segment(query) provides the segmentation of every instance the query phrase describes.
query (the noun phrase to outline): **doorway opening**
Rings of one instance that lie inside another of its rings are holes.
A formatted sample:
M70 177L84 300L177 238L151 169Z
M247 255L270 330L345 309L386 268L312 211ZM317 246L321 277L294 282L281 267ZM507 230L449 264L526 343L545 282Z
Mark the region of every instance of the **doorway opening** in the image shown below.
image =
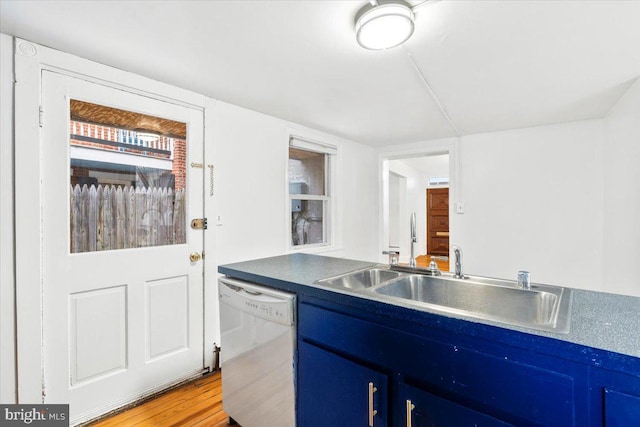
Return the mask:
M430 153L424 153L401 156L391 156L382 159L383 186L382 209L383 220L382 249L400 253L399 263L409 263L411 250L410 233L410 217L412 212L416 213L417 240L414 244L414 256L419 267L427 267L433 256L437 256L436 261L441 271L449 271L449 200L451 196L449 189L451 166L449 150Z

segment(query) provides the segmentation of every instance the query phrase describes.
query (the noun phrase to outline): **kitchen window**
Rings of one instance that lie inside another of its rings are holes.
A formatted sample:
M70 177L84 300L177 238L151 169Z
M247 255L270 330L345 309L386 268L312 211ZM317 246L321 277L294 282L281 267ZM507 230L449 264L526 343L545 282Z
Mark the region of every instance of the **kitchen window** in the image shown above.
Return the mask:
M288 174L290 209L290 248L303 248L330 245L330 222L332 217L333 201L331 197L331 177L333 169L332 165L338 148L331 145L309 140L301 137L291 136L289 147Z

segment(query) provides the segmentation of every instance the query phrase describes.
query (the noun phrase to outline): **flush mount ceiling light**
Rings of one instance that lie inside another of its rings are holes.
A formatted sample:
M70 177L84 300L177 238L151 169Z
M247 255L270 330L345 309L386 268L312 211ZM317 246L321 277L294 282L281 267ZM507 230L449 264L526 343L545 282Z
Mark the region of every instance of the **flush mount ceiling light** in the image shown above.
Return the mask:
M379 50L388 49L400 45L410 38L414 30L414 14L411 8L403 2L387 2L380 4L376 1L372 1L370 5L365 6L357 15L355 24L356 38L359 44L366 49Z

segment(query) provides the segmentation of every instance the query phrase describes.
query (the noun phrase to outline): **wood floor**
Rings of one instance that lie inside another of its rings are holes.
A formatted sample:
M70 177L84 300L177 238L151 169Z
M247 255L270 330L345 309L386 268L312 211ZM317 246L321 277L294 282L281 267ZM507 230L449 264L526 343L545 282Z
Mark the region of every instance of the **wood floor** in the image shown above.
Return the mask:
M102 420L89 424L90 427L152 427L186 426L227 427L227 415L222 409L222 393L220 372L219 371L195 380L143 403L135 407Z
M428 267L428 266L430 262L430 256L428 255L421 255L417 257L416 258L416 265L420 267ZM449 261L444 261L436 260L439 269L444 272L449 272Z

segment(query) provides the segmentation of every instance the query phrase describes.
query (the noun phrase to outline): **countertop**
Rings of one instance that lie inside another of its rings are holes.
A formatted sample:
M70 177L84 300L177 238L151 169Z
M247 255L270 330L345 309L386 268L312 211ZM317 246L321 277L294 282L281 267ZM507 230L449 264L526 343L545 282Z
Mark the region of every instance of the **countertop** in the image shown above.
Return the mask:
M558 351L580 357L593 365L605 367L610 364L631 366L631 371L640 373L640 331L640 298L578 289L573 289L570 330L567 334L542 331L459 315L432 312L427 308L418 308L408 303L387 300L379 295L326 287L315 283L319 280L377 264L369 262L298 253L219 266L219 273L280 289L343 303L347 305L375 311L421 323L460 331L490 339L494 337L501 341L539 348L561 345ZM619 358L617 354L630 357Z

